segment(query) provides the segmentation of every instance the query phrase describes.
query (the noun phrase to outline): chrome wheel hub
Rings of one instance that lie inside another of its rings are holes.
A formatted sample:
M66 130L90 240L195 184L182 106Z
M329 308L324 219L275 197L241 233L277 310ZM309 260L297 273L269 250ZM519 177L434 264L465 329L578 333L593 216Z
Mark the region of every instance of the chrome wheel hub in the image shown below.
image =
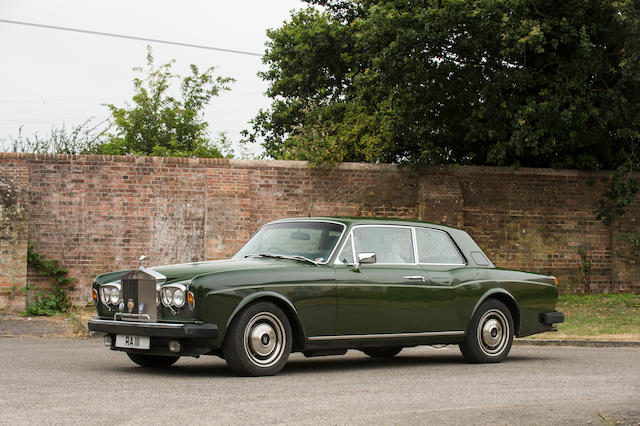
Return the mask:
M491 347L495 347L499 342L503 333L502 332L502 327L499 321L495 319L489 319L484 325L482 331L482 338L486 345Z
M276 344L276 338L274 329L268 324L264 323L256 326L252 331L250 337L250 347L255 353L261 356L267 356L272 352Z
M245 351L250 361L254 364L261 367L268 367L278 362L281 358L284 352L286 337L284 326L277 316L269 312L262 312L255 315L247 324L244 334L244 341Z
M480 348L486 355L493 356L498 356L506 349L509 339L510 334L509 323L503 312L497 309L491 309L484 314L478 323L477 336L477 340Z

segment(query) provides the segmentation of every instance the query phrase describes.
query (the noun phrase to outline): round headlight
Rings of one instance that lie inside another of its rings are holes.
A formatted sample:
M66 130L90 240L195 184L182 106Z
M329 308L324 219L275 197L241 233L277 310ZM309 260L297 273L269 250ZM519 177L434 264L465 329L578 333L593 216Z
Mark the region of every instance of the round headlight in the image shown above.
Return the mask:
M179 308L185 305L185 294L183 290L178 288L173 293L173 305Z
M164 287L161 292L162 296L162 301L163 305L167 307L171 306L171 305L173 298L173 291L174 289L170 287Z
M110 287L104 287L104 286L100 288L100 299L103 304L108 304L109 302L110 297L111 289Z
M120 298L119 291L117 288L113 287L111 289L110 296L109 301L110 299L111 304L116 305L118 304Z

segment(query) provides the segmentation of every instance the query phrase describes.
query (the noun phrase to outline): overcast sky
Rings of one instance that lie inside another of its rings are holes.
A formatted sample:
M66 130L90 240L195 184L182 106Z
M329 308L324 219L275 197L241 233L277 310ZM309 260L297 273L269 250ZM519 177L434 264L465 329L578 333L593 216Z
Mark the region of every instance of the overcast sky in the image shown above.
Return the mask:
M133 96L133 67L145 65L146 44L152 46L157 65L176 59L175 71L187 76L189 64L194 63L203 70L215 65L217 73L237 79L231 90L214 99L204 114L213 134L225 130L232 141L239 140L240 132L259 109L267 107L271 101L264 95L267 85L255 74L265 68L260 57L63 31L30 27L0 22L0 140L16 135L21 125L25 135L47 135L52 126L59 127L64 123L68 129L93 116L98 121L108 118L108 110L101 104L110 103L123 106ZM19 21L164 40L260 53L265 53L266 29L280 27L292 10L307 6L299 0L201 0L164 1L152 0L0 0L0 19Z

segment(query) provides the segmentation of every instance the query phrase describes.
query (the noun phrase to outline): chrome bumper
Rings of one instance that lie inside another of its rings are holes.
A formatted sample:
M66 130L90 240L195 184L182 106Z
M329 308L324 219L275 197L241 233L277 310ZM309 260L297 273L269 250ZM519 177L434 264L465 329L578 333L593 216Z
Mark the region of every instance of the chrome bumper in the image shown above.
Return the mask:
M217 325L209 324L173 323L143 322L133 322L112 320L96 319L91 319L88 323L88 329L91 331L112 334L122 334L146 336L157 337L184 338L215 338L219 335Z

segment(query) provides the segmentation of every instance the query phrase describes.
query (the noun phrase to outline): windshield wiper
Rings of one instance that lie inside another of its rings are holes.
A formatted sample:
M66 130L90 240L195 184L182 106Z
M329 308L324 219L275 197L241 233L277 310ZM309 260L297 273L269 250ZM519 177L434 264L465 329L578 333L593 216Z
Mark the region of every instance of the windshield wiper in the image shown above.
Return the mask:
M314 261L303 256L295 255L281 255L269 253L261 253L255 254L246 255L245 258L250 257L264 257L281 259L285 259L302 261L307 262L313 264L317 266L319 264Z

